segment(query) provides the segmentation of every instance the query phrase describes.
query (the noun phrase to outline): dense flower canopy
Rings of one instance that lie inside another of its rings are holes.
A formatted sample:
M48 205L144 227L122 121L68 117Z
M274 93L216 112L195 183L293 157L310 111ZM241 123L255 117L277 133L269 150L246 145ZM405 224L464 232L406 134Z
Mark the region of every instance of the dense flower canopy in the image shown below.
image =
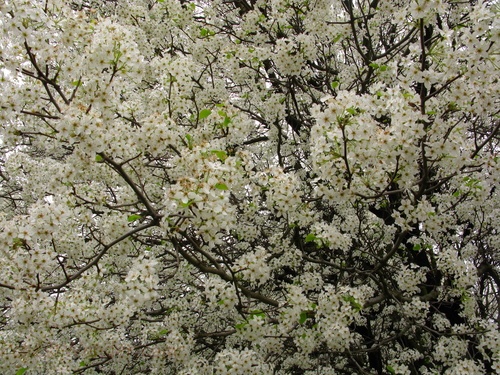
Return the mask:
M499 158L500 96L499 73L500 5L498 1L404 0L5 0L0 1L0 211L0 373L5 374L322 374L500 374L500 251Z

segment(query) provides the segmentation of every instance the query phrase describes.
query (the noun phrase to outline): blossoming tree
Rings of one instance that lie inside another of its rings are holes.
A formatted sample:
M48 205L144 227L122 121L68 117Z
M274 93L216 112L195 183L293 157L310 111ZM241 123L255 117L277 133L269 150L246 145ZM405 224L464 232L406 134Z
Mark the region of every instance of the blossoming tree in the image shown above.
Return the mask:
M499 167L499 5L498 1L363 0L4 0L0 2L2 36L0 42L0 229L0 373L5 374L500 374Z

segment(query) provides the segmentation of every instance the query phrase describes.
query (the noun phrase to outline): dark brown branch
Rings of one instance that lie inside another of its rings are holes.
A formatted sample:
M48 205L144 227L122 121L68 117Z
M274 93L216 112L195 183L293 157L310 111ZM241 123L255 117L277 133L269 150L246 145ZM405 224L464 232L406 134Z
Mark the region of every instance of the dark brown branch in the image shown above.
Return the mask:
M491 133L481 144L477 146L475 151L471 154L470 158L473 159L490 140L494 138L496 134L497 134L500 127L500 121L496 121L496 125L492 132Z
M104 153L100 152L102 153L98 153L104 160L110 166L122 177L133 190L141 203L145 206L150 216L152 217L154 225L158 225L160 220L163 216L159 214L155 208L151 204L144 194L132 180L128 174L124 171L123 166L122 168L123 163L118 163L113 160Z
M70 276L66 276L67 280L59 284L51 285L44 287L39 289L43 291L48 291L59 290L63 288L73 281L79 278L85 272L92 267L97 265L99 261L108 251L112 247L127 238L134 234L149 228L158 225L153 221L152 221L141 226L134 228L130 231L119 237L113 241L106 245L104 245L102 250L95 256L93 260L88 263L84 267L80 268L77 272Z
M186 260L202 272L214 274L218 275L225 281L233 283L234 281L233 277L224 272L221 268L213 267L202 263L196 259L185 250L183 248L181 244L174 237L170 237L170 240L174 245L176 249L182 256ZM279 302L271 298L265 296L261 294L250 290L240 285L239 286L240 291L247 297L255 299L260 301L264 303L275 307L279 307Z

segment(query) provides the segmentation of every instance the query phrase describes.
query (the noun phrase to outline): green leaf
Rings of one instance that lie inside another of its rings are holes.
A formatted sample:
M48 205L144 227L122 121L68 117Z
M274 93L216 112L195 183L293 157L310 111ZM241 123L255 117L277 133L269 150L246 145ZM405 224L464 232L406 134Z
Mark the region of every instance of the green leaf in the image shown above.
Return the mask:
M315 234L311 233L306 236L305 241L307 243L316 241L318 239Z
M100 155L98 153L95 157L95 161L98 163L102 163L104 162L104 158Z
M380 66L376 63L373 62L368 65L374 69L378 69L379 67Z
M361 304L358 303L353 296L349 295L344 295L343 297L344 301L349 302L352 308L357 312L361 310L362 308Z
M226 186L224 183L216 183L215 186L216 189L223 190L228 190L227 184Z
M331 82L331 86L334 90L335 89L340 85L340 82L338 81L335 81Z
M421 250L421 246L420 244L416 244L413 246L413 250L415 251L419 251Z
M242 323L236 324L235 327L236 330L241 330L249 323L244 322Z
M72 81L71 84L76 87L82 86L80 85L82 84L81 80L75 80L77 81Z
M136 214L132 214L127 217L127 221L130 222L136 221L137 220L141 218L143 216Z
M482 188L480 184L481 181L479 179L473 178L469 176L467 176L462 180L466 183L465 184L467 187L481 190Z
M222 128L227 128L230 122L231 122L231 118L227 116L227 114L225 111L221 110L220 109L217 113L222 117L224 118L223 122L218 126Z
M250 318L258 317L265 318L266 316L264 312L262 310L258 309L250 312Z
M80 367L84 367L88 364L84 361L81 361L79 364Z
M221 125L222 128L227 128L231 121L231 118L226 116L224 119L223 123Z
M18 369L16 373L14 374L17 375L21 375L25 374L28 369L29 368L25 368L23 367L19 369Z
M201 120L207 118L212 112L211 110L207 109L202 109L204 110L200 111L198 119Z
M228 156L226 152L222 150L211 150L212 154L215 154L220 161L224 162L227 158Z
M194 202L193 200L189 200L189 201L184 203L184 202L181 201L180 203L181 207L185 208L191 206Z
M205 28L201 28L200 31L201 38L202 37L207 37L215 35L215 32L211 30Z
M385 71L389 68L388 67L387 65L382 65L379 67L380 71L384 72Z
M389 365L386 366L387 371L394 375L396 374L396 373L393 367Z
M301 324L305 323L308 318L308 315L306 311L302 311L300 314L299 323Z
M193 148L193 138L190 134L186 134L185 137L188 143L188 148L191 149Z
M347 108L346 110L349 114L354 115L356 115L357 111L354 107L349 107L351 108Z

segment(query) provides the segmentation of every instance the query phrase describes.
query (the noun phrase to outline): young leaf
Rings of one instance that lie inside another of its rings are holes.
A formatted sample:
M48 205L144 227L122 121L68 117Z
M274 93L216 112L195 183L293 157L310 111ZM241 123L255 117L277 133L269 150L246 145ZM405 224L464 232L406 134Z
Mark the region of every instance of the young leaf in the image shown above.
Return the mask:
M216 155L219 160L223 162L226 160L228 156L226 152L222 150L212 150L211 152Z
M223 190L228 190L227 184L226 186L224 183L216 183L215 186L216 189Z
M344 301L349 302L351 306L354 310L358 312L359 311L362 309L362 305L358 303L354 297L350 295L344 295L343 297Z
M190 201L184 202L181 201L180 203L181 207L185 208L190 206L195 202L192 200L188 200Z
M202 109L204 110L200 111L198 119L201 120L207 118L212 112L211 110L207 109Z
M227 128L231 121L231 118L226 116L224 119L223 123L221 125L222 128Z
M136 214L131 214L133 215L129 215L127 219L128 222L132 222L137 220L141 218L143 216Z
M306 311L302 311L300 314L299 323L301 324L305 323L308 318L308 315Z
M313 242L318 239L317 238L313 233L311 233L306 236L305 241L306 243Z
M236 330L241 330L249 323L244 322L242 323L236 324L235 327Z
M190 134L186 134L185 137L187 141L188 145L188 148L191 149L193 148L193 138Z
M262 310L258 309L256 310L254 310L250 312L251 318L258 317L265 318L266 316L264 312Z

